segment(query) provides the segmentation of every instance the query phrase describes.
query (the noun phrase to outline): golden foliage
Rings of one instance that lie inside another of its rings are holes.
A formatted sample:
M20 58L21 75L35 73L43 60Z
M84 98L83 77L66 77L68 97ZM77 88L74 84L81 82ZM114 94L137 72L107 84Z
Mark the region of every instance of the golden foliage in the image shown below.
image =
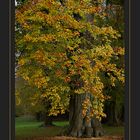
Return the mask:
M18 45L16 50L20 51L21 48L18 46L23 46L23 49L25 49L25 54L17 61L20 66L17 73L27 81L31 85L33 85L38 88L41 92L40 96L36 96L41 100L47 98L51 103L51 107L49 110L49 115L57 115L58 113L62 113L66 110L69 103L69 95L71 94L69 84L72 79L73 75L79 74L82 82L84 83L82 87L74 90L74 94L80 94L89 92L94 98L93 102L86 98L83 104L83 115L85 115L86 111L89 106L91 107L91 116L95 116L100 119L106 115L103 112L103 105L107 97L103 92L104 84L101 79L100 73L107 72L113 86L115 86L115 81L118 80L124 83L124 70L117 67L115 63L112 62L115 56L124 55L124 49L120 47L114 48L111 42L116 39L120 36L117 31L110 26L98 26L95 22L94 26L92 21L87 22L87 15L92 14L96 15L94 21L99 19L104 22L101 15L102 11L102 7L99 3L99 6L92 4L87 0L81 0L76 1L74 0L66 1L65 6L63 6L60 2L53 0L39 0L37 1L33 0L24 5L20 8L16 10L16 21L20 26L20 27L23 32L22 37L17 39L16 41ZM72 14L79 14L81 19L77 20ZM88 40L86 33L87 31L93 39ZM76 86L80 85L77 80ZM113 75L109 74L113 72ZM84 44L84 47L81 46Z

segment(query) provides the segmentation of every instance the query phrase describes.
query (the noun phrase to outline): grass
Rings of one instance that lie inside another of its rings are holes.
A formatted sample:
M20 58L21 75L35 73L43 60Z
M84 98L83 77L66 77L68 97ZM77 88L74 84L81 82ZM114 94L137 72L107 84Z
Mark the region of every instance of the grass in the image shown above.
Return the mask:
M68 125L69 124L68 121L56 121L52 123L56 126L47 127L45 129L44 127L40 127L40 126L42 123L43 122L38 122L35 120L31 118L18 117L20 118L16 118L16 139L28 137L41 137L48 136L46 137L54 136L58 135L63 129L63 127ZM103 127L105 131L106 135L123 135L124 133L124 127L113 127L105 125L103 125Z
M35 136L33 137L42 136L55 136L59 134L63 129L63 126L67 126L68 124L68 122L67 121L59 122L54 122L52 123L56 126L46 127L48 128L42 127L39 126L44 122L38 122L33 119L29 119L22 117L19 118L16 118L15 131L16 129L16 138L18 138L23 137L21 138L27 137L31 137Z
M124 134L124 127L122 126L116 127L105 125L103 125L104 131L105 131L105 135L118 135L123 136Z

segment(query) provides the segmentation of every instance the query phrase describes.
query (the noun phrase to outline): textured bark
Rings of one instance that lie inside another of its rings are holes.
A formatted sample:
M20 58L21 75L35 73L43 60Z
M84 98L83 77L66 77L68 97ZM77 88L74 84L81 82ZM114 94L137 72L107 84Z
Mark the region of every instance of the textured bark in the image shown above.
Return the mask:
M78 95L80 94L74 94L76 95L72 95L70 101L70 110L69 119L70 125L68 135L75 137L93 137L102 136L104 132L103 133L103 129L100 122L97 119L93 118L91 118L88 122L87 119L82 117L82 102L87 95L88 94L84 94Z

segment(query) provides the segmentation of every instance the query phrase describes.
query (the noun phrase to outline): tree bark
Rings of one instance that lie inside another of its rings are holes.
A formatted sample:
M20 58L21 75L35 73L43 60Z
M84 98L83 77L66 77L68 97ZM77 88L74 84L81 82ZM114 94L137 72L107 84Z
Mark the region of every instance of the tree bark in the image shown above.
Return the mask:
M70 104L70 108L69 119L70 125L68 135L75 137L95 137L102 136L104 133L102 126L100 121L95 118L92 118L88 121L85 116L84 118L82 115L82 103L84 99L87 95L88 94L73 94L75 95L71 95Z

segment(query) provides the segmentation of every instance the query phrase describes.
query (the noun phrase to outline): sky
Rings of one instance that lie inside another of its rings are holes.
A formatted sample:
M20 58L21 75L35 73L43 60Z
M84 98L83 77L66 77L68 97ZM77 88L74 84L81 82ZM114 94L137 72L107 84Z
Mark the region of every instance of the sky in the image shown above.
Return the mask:
M15 0L15 6L17 6L17 1Z

